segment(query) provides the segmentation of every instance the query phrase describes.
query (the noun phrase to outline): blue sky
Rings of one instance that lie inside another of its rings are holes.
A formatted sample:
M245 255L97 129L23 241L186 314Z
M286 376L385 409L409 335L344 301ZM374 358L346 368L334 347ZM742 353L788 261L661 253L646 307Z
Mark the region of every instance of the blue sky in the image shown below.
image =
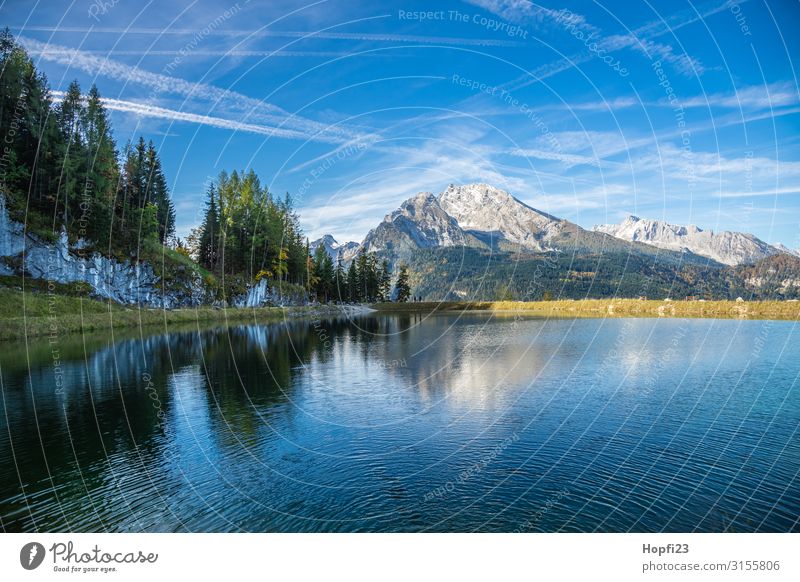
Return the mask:
M329 232L342 241L360 239L403 200L419 191L441 192L449 183L486 182L505 189L531 206L587 226L621 220L627 213L710 229L749 231L769 242L800 248L800 101L797 78L800 8L798 2L577 2L537 4L523 0L472 0L464 2L226 1L132 2L128 0L2 2L0 21L18 35L57 92L76 78L86 90L94 81L111 108L116 140L152 138L160 149L173 191L181 236L199 222L205 186L221 169L254 168L275 194L293 193L305 230L312 239Z

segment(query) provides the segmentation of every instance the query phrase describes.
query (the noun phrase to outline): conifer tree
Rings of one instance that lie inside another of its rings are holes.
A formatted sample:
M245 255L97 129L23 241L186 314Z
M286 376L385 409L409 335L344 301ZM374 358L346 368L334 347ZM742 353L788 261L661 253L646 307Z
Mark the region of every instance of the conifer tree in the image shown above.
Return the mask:
M102 248L106 247L110 244L114 198L119 177L117 154L111 133L110 125L97 88L93 84L87 99L85 119L86 151L87 156L83 200L79 221L80 231L86 230L85 236L94 241Z
M347 283L347 275L344 269L341 254L337 258L336 266L334 272L334 297L336 301L340 302L348 300Z
M220 230L220 224L219 215L217 207L215 190L213 186L209 186L204 219L200 229L198 244L198 263L209 271L214 272L217 266Z
M411 294L409 279L408 267L405 265L401 265L399 269L398 278L395 285L395 297L397 302L407 302Z
M78 83L74 80L69 86L62 101L56 109L56 116L58 127L61 137L61 145L58 152L61 169L58 181L58 200L54 219L57 223L59 216L69 229L77 218L81 201L80 197L85 180L87 155L82 131L84 123L85 111Z
M348 302L359 302L361 299L359 293L359 283L358 285L359 277L355 259L350 264L347 273L347 298Z
M379 279L378 300L383 302L390 300L391 288L391 274L388 260L384 258L379 274Z

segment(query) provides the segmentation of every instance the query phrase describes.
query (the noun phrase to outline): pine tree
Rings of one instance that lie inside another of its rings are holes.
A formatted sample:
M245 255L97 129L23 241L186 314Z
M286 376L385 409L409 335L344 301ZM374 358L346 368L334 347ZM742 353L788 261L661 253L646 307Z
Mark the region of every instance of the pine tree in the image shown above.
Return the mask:
M357 287L357 301L362 302L369 300L369 291L368 287L369 281L369 260L366 251L362 248L355 260L357 277L356 281Z
M316 293L319 300L323 302L330 301L334 293L334 283L335 273L332 260L330 256L323 245L319 245L315 250L312 262L313 266L314 284L313 288Z
M407 302L411 294L409 279L408 267L405 265L401 265L399 269L398 278L395 285L395 297L397 302Z
M144 140L140 138L139 143L134 148L129 141L125 147L123 155L124 159L119 182L119 190L114 211L118 221L117 229L120 233L120 242L125 246L135 246L137 241L136 230L140 226L136 219L140 215L140 211L144 206L146 184L144 170Z
M22 103L20 99L23 95L23 70L27 55L16 44L7 26L0 35L0 140L3 145L2 152L2 173L0 177L0 187L4 190L15 190L29 178L29 170L20 158L20 152L23 139L20 133L20 117Z
M85 235L101 247L106 247L110 245L114 198L119 177L117 154L111 133L110 125L97 88L93 85L89 92L86 108L85 125L87 164L83 201L79 223L80 228L79 235L84 236L80 231L86 231Z
M347 298L348 302L354 303L362 301L359 292L359 277L355 259L350 264L347 273Z
M220 232L220 222L216 199L215 189L213 185L208 188L205 214L198 239L198 263L202 266L210 271L215 272L217 267Z
M382 302L389 300L391 291L391 274L388 260L384 258L379 274L379 279L378 300Z
M80 194L85 182L87 156L82 131L85 115L85 111L79 86L77 81L73 81L69 86L63 99L56 111L56 118L61 137L61 147L58 155L60 159L61 169L58 181L58 198L54 226L60 222L70 228L73 220L78 219L74 215L79 214Z
M347 280L347 275L343 266L341 255L337 256L337 261L334 273L334 297L337 302L348 301Z
M146 177L146 201L157 206L158 232L159 239L162 244L166 244L174 236L175 226L175 215L174 206L170 198L169 191L157 151L152 141L148 144L144 159L144 173Z

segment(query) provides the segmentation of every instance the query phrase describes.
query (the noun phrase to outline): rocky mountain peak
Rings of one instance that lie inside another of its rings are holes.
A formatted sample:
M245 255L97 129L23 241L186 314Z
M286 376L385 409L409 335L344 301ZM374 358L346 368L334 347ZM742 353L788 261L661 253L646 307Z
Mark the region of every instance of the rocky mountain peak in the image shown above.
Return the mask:
M389 250L394 253L426 248L456 246L470 246L493 249L499 245L538 251L548 248L547 240L559 233L568 223L529 207L505 191L483 183L460 185L451 184L437 196L429 192L421 192L406 200L366 236L363 246L369 251Z
M550 215L528 206L505 191L486 184L477 183L461 186L451 185L437 197L441 208L456 220L462 229L485 234L493 233L500 236L509 243L536 250L543 250L547 245L542 243L559 232L564 222Z
M330 234L326 234L309 244L312 254L319 246L323 246L330 257L335 262L340 258L345 262L349 261L355 253L359 246L357 242L351 241L341 244Z
M426 192L421 192L404 201L400 207L385 217L384 221L391 222L402 216L411 217L419 215L423 217L426 212L435 212L440 210L436 197L432 193Z
M727 231L720 232L706 231L694 225L682 226L658 220L644 219L629 214L620 224L597 225L593 230L611 235L622 240L640 242L668 250L690 252L730 266L746 263L751 263L782 251L769 245L751 234Z

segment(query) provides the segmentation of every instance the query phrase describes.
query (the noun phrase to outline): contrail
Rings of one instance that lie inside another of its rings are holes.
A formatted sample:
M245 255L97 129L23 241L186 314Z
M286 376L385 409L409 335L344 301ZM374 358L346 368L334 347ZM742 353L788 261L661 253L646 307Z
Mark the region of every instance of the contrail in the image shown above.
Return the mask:
M135 114L140 116L193 123L230 130L257 134L280 138L305 140L309 137L301 132L275 127L236 121L223 118L169 109L142 103L110 98L100 98L103 105L109 110ZM318 135L318 141L338 144L340 140L334 140ZM64 97L64 91L51 91L54 97L60 99Z
M56 45L49 45L36 40L20 37L19 41L27 50L38 55L45 60L81 70L89 74L108 77L126 83L133 83L151 88L154 93L177 94L186 98L211 100L219 106L243 113L253 122L274 126L310 139L335 143L341 143L368 137L350 129L318 122L292 114L270 103L249 97L240 93L204 83L193 83L180 78L151 72L110 59L88 54L84 51Z
M383 33L318 32L259 30L254 31L242 30L218 30L210 31L207 36L293 38L358 41L369 42L394 42L475 46L519 47L526 44L518 41L501 39L480 39L434 36L410 35ZM119 35L128 34L151 35L194 35L198 33L196 29L176 28L165 29L151 28L84 27L66 27L26 26L23 31L45 32L114 34Z
M307 57L336 58L352 56L351 52L322 51L262 50L206 50L189 52L178 50L114 50L110 52L106 50L82 50L85 55L118 56L181 56L182 58L193 57ZM49 55L70 55L73 49L62 49L50 48L45 51ZM397 54L373 53L360 53L359 57L371 57L388 56L393 59L397 58ZM30 55L41 55L44 51L29 50Z

